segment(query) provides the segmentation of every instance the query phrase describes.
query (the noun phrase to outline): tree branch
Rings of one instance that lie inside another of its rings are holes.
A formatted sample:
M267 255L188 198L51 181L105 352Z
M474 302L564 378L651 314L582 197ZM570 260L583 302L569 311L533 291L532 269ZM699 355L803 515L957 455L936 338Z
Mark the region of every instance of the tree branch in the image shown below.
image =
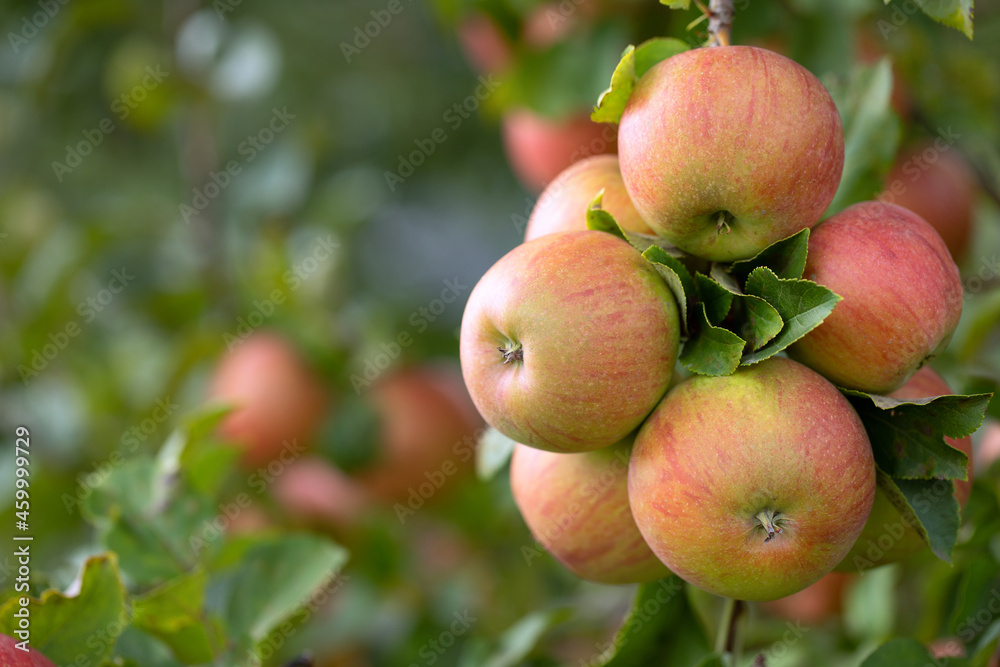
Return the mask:
M731 42L731 28L734 16L734 0L711 0L709 6L709 22L708 29L710 37L709 46L729 46Z

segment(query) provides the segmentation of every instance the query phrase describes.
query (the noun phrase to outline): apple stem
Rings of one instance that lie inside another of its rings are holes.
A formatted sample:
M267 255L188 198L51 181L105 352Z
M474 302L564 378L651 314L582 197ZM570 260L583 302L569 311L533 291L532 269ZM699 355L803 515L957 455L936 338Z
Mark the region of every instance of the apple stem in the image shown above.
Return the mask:
M709 21L708 30L710 37L708 46L729 46L731 42L731 28L734 17L734 0L710 0L709 9Z
M777 519L781 514L770 510L764 510L757 514L755 518L761 523L767 533L767 536L764 541L765 543L770 541L775 535L783 532L781 527L777 523Z
M740 600L726 598L724 604L715 643L715 653L721 655L728 652L734 656L733 665L739 664L739 656L742 648L739 641L738 623L746 608L746 603Z
M504 360L504 364L515 362L523 361L523 350L518 342L508 348L498 347L497 349L502 355Z

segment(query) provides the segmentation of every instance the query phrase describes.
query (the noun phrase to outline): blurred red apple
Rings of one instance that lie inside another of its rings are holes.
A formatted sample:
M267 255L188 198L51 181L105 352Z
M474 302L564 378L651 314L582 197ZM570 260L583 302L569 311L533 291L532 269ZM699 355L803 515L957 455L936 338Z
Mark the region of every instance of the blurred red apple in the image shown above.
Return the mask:
M274 525L267 513L256 505L251 505L244 507L240 507L240 512L228 520L227 532L233 535L258 533L273 527ZM238 500L235 506L239 507Z
M503 131L504 145L508 160L515 174L528 189L538 192L570 165L589 156L617 152L617 130L615 126L595 123L589 119L589 112L582 112L564 120L550 120L524 108L510 111L503 117Z
M596 195L603 190L602 208L612 214L623 229L646 234L654 234L637 212L625 188L620 172L617 155L601 155L587 158L575 163L561 173L543 192L533 210L527 224L525 241L555 232L587 230L586 216L589 205Z
M988 419L982 428L982 436L978 447L976 451L975 463L977 469L984 471L988 469L1000 456L1000 422L990 419Z
M214 401L233 405L234 409L220 425L220 435L246 449L244 460L249 465L265 464L291 445L297 451L310 443L328 408L329 398L324 387L290 342L274 333L254 333L220 361L211 380L209 394Z
M308 522L318 522L333 526L351 526L370 507L370 499L362 486L325 460L309 457L293 462L275 477L272 488L274 497L292 518Z
M941 236L956 262L960 262L967 252L973 229L973 209L977 184L976 175L955 149L942 142L943 149L930 142L899 155L895 164L886 179L886 191L879 198L899 205L916 213L929 223Z
M458 29L459 42L467 59L474 69L484 74L501 72L510 65L512 58L512 49L509 41L493 18L485 13L476 11L469 14L460 23Z
M482 423L456 371L426 366L395 372L387 375L372 386L370 395L381 421L378 440L378 458L371 467L360 473L356 479L373 495L388 502L401 502L415 497L410 509L419 499L427 500L450 482L451 478L463 475L473 464L477 432Z
M56 667L53 663L38 651L29 647L27 651L23 651L15 647L19 641L6 635L0 634L0 664L3 667Z
M844 594L854 575L832 571L813 584L802 590L789 596L772 601L762 603L762 607L769 613L779 617L809 625L815 625L830 617L842 613Z
M562 40L572 31L581 18L575 10L576 6L565 3L571 10L564 9L560 4L553 2L547 2L536 7L530 12L525 21L522 33L522 38L525 44L536 49L544 49Z

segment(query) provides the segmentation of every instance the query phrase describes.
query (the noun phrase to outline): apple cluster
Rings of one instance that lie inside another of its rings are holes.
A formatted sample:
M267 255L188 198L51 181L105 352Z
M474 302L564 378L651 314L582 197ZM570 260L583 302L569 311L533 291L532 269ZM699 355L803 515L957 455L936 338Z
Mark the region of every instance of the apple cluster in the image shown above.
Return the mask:
M772 600L798 592L837 567L850 569L851 555L881 544L869 564L889 563L925 546L916 529L876 485L877 469L868 431L842 389L912 399L952 393L926 363L946 346L960 318L963 296L957 268L939 234L919 216L897 205L863 201L822 220L837 191L845 162L842 122L832 96L812 73L786 57L757 47L724 46L681 51L658 59L627 52L599 106L619 100L618 153L576 162L549 185L532 211L524 241L487 271L470 295L460 331L463 377L479 412L493 428L516 442L510 471L513 496L536 540L571 571L585 579L607 583L650 582L672 572L709 593L745 600ZM793 237L803 242L797 270L783 271L774 259ZM712 360L735 344L738 362L725 371ZM816 290L828 296L825 318L806 302ZM955 481L946 488L962 502L968 496L968 481ZM760 334L773 310L777 328ZM970 452L969 438L948 444ZM614 221L613 230L594 222L598 216Z

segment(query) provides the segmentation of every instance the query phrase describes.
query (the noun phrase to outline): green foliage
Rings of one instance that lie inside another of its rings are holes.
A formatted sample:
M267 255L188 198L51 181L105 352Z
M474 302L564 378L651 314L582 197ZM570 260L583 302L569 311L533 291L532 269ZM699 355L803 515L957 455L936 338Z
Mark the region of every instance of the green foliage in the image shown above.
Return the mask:
M955 499L951 479L966 480L968 460L966 455L946 442L945 437L961 438L974 432L981 425L991 395L945 396L915 400L898 400L851 390L843 390L862 419L871 442L878 470L878 484L901 514L906 517L939 558L950 562L959 527L959 507Z
M882 190L882 181L896 153L900 138L900 121L891 106L893 79L891 64L888 59L884 58L873 66L858 65L854 68L846 84L827 84L843 120L845 144L844 169L838 190L824 216L828 217L852 204L873 199Z
M18 626L18 613L26 608L30 616L31 645L57 664L78 664L81 659L98 665L112 656L116 640L121 631L131 621L123 584L118 569L117 557L113 553L90 558L84 565L80 578L79 592L71 595L48 589L40 598L30 598L27 607L22 606L22 596L11 597L0 608L0 633L13 637Z
M476 469L479 480L488 481L494 477L507 466L517 443L495 429L491 427L484 432L479 441L476 452Z
M642 43L638 47L631 45L624 51L612 75L610 87L601 93L591 117L595 122L614 123L619 122L636 83L654 64L691 48L680 40L669 38L655 38Z

